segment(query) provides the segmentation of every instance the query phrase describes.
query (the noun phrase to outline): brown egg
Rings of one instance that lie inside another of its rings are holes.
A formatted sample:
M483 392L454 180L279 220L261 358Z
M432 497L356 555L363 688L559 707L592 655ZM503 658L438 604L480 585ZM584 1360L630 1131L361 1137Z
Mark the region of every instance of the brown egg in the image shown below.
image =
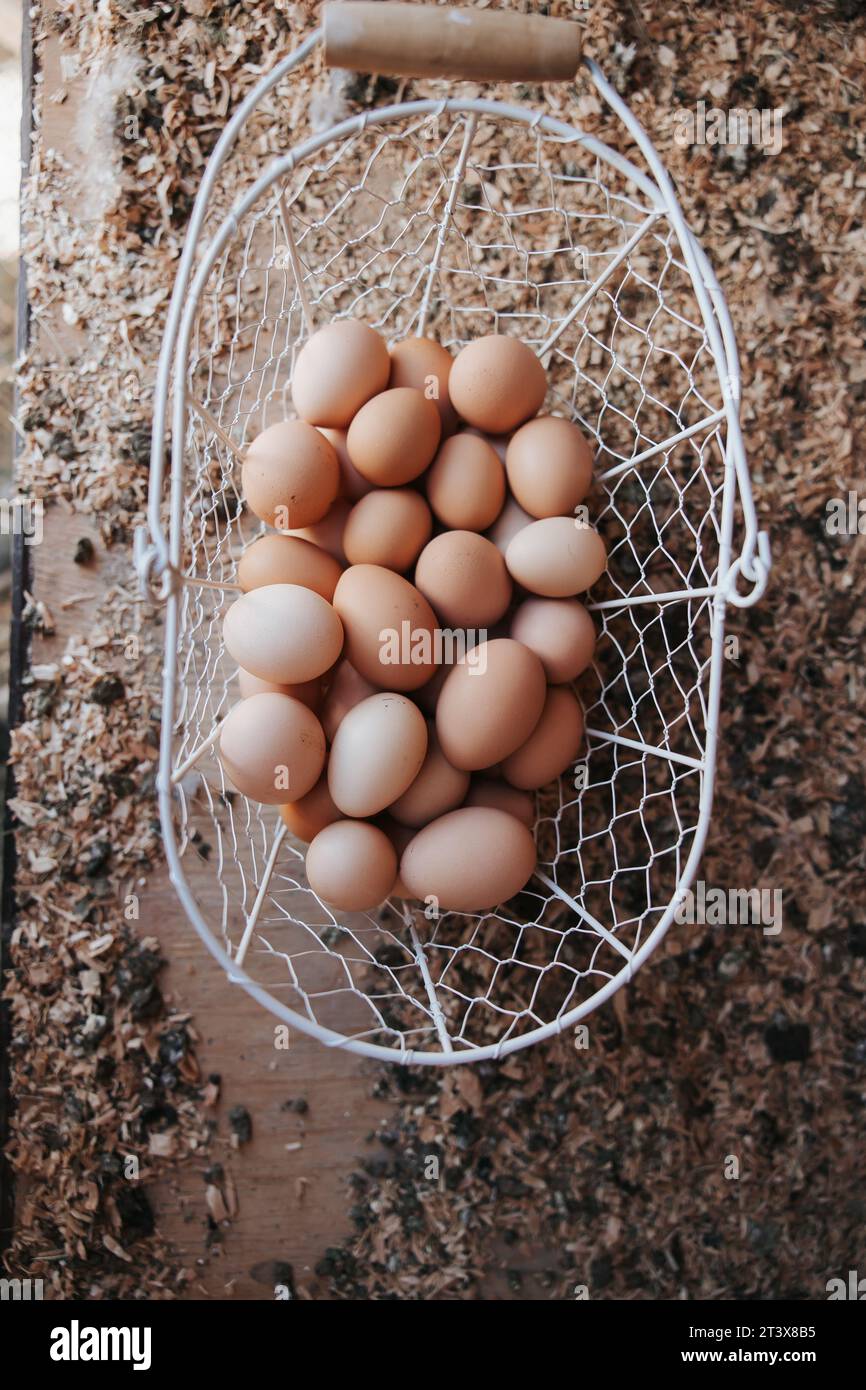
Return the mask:
M544 667L548 684L565 684L577 678L591 663L596 645L596 633L592 618L585 606L575 599L528 598L517 609L511 623L510 635L536 653Z
M359 703L345 715L334 736L328 766L328 784L331 797L345 815L360 818L376 815L402 796L418 775L427 752L427 729L423 716L414 703L404 696L393 692L380 692Z
M487 534L487 538L495 545L500 552L504 555L510 542L517 533L525 527L532 523L533 519L529 514L525 512L511 496L507 496L505 504L496 521Z
M465 803L468 806L488 807L504 811L531 829L535 821L535 811L534 800L532 796L496 778L480 777L473 777Z
M313 544L298 537L274 534L268 534L260 537L247 548L238 564L237 578L243 592L278 583L294 584L314 590L330 603L341 572L340 564L331 556Z
M479 436L462 433L444 441L425 479L428 499L435 515L443 525L460 530L481 531L492 525L501 510L505 500L505 477L502 465L493 448Z
M544 518L573 514L588 492L592 481L592 450L577 425L558 417L546 416L530 420L513 435L507 449L506 468L510 489L517 501L533 518Z
M239 792L263 804L276 805L305 796L315 784L321 774L325 758L325 738L316 716L298 700L278 693L262 693L254 695L234 706L223 722L219 736L220 759L227 775Z
M351 510L351 504L346 498L337 498L330 508L324 519L310 526L289 533L317 546L335 559L342 567L345 563L345 554L343 548L343 536L346 522Z
M298 839L309 844L322 829L342 818L341 813L331 799L327 783L327 778L324 774L306 795L298 800L280 806L279 813L288 830Z
M506 758L528 739L542 713L547 688L541 663L534 653L512 639L493 639L455 664L444 683L436 711L436 731L445 756L457 768L472 771L488 768Z
M295 364L292 382L293 403L300 417L313 425L339 429L347 429L353 417L368 400L387 386L391 365L385 342L373 329L357 320L346 319L333 322L318 330L301 349Z
M334 608L316 592L298 585L274 584L255 589L235 601L224 616L223 633L226 649L241 667L267 681L279 684L300 684L321 675L332 666L339 656L343 641L342 625Z
M415 582L418 589L432 605L444 626L461 628L488 628L498 621L507 609L511 598L512 586L502 555L490 541L474 532L460 530L445 532L433 538L420 554L416 565Z
M347 713L357 704L377 692L377 688L361 676L346 660L341 660L335 668L324 700L320 717L327 739L332 742L337 728Z
M484 912L508 900L524 887L534 872L538 860L531 831L512 816L501 810L483 807L463 807L432 821L415 835L403 853L400 865L400 875L408 890L420 901L435 900L441 910L463 912Z
M432 723L428 728L428 744L424 763L410 786L389 808L391 816L398 822L410 827L419 827L460 805L463 801L469 786L469 774L454 768L443 755Z
M344 550L350 564L369 563L401 573L409 569L432 534L432 519L429 508L420 493L408 488L373 490L355 504L347 521L343 537Z
M241 699L246 699L258 693L273 692L288 695L299 700L316 713L322 699L322 680L318 678L299 684L278 683L267 681L239 667L237 675Z
M345 635L345 655L355 670L380 689L416 690L432 677L437 665L436 617L423 595L406 579L383 567L364 564L353 566L343 573L335 591L334 605L343 623Z
M362 476L353 465L349 457L347 445L347 431L321 427L320 431L333 447L337 456L340 470L340 482L339 495L354 503L371 490L374 485Z
M359 820L339 820L321 830L309 846L306 857L306 873L310 886L324 904L341 911L367 911L379 905L391 892L397 873L397 857L394 849L384 832L374 825Z
M307 526L323 519L336 497L339 485L339 466L334 449L318 430L300 419L276 424L263 431L251 444L245 454L241 472L242 491L247 505L260 519L282 531Z
M358 411L349 428L347 442L350 458L358 471L377 486L384 487L404 485L421 475L434 457L441 435L440 417L434 402L427 400L421 392L402 387L387 390L376 396Z
M531 592L547 597L568 597L585 591L595 584L606 568L607 558L603 541L594 527L578 524L572 517L554 517L536 521L517 533L509 544L506 553L506 565L513 578Z
M457 427L457 417L449 397L448 385L453 359L446 349L432 339L415 337L399 341L391 347L391 373L389 383L390 388L409 387L420 391L433 401L439 411L443 437L453 432Z
M581 709L573 693L565 686L549 688L541 718L527 741L503 762L502 771L507 781L516 787L525 790L536 790L561 775L578 754L583 741L584 722Z
M449 381L449 394L457 413L469 424L485 432L497 435L511 432L539 411L546 395L547 383L543 366L534 352L516 338L502 335L490 335L475 340L462 349L455 359Z

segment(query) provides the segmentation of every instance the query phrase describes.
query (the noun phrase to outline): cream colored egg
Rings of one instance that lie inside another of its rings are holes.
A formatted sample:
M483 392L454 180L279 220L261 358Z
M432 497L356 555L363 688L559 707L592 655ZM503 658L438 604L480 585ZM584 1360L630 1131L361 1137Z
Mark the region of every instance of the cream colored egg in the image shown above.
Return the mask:
M527 598L517 609L511 623L510 635L536 653L542 663L548 684L565 684L577 678L592 662L596 641L596 632L592 617L582 603L575 599Z
M325 904L340 911L370 911L390 895L397 875L397 857L391 842L381 829L363 821L344 819L335 822L322 829L309 846L306 857L306 873L311 888Z
M334 735L328 767L328 785L332 799L345 815L358 818L374 816L397 800L411 785L421 768L427 751L427 728L421 711L405 696L392 692L381 692L362 701L346 714Z
M515 535L533 522L533 517L526 513L511 496L507 496L504 506L494 524L487 533L487 537L504 556L508 546Z
M549 688L542 714L529 739L502 763L502 774L515 787L525 790L535 790L560 776L578 755L583 741L584 723L580 706L570 689L561 686Z
M226 649L241 667L264 680L278 684L300 684L320 676L332 666L339 657L343 641L342 625L334 608L316 592L298 585L278 584L255 589L244 595L230 607L224 619L223 632Z
M539 411L546 395L547 383L543 366L534 352L516 338L502 335L490 335L475 340L462 349L454 361L449 380L449 394L457 413L469 424L487 433L497 435L511 432Z
M577 505L582 503L592 484L592 451L585 437L576 424L558 417L546 416L531 420L516 431L509 443L506 456L506 468L509 486L518 503L534 518L543 518L573 514Z
M441 437L440 417L435 405L419 391L401 387L387 390L374 397L358 411L349 428L347 439L348 454L359 473L379 487L405 485L420 476L432 461Z
M260 693L243 700L230 711L221 725L219 740L220 760L229 779L240 792L254 800L268 805L278 805L305 796L315 784L321 774L325 758L325 737L316 716L298 700L278 693Z
M400 864L400 876L408 891L421 902L434 901L442 911L484 912L511 898L525 886L534 872L537 860L536 848L530 829L505 811L486 807L463 807L434 820L415 835L403 853Z
M349 710L361 701L378 692L378 688L364 678L344 659L337 664L330 679L322 706L320 719L328 741L332 742L337 728Z
M260 537L247 548L239 561L237 578L243 592L278 583L299 585L313 590L330 602L341 572L341 566L334 558L310 542L294 536L268 534Z
M356 320L346 319L333 322L316 331L301 350L296 361L292 381L292 399L299 416L312 425L345 430L357 412L370 398L386 388L390 374L391 362L385 343L375 330Z
M604 543L596 530L569 517L554 517L536 521L518 532L510 542L506 551L506 565L513 578L530 592L549 597L567 597L582 593L594 585L606 569L607 559Z
M428 728L428 744L424 763L409 788L389 808L390 815L398 822L410 827L419 827L461 805L469 787L469 774L453 767L445 757L437 739L434 725Z
M408 488L385 488L372 491L356 503L348 518L342 539L347 560L351 564L372 564L402 573L409 569L431 536L433 524L429 507L420 493Z
M339 465L335 451L321 433L301 419L274 424L259 435L246 450L241 471L242 492L248 506L262 521L283 531L307 526L319 521L325 516L337 495L339 484Z

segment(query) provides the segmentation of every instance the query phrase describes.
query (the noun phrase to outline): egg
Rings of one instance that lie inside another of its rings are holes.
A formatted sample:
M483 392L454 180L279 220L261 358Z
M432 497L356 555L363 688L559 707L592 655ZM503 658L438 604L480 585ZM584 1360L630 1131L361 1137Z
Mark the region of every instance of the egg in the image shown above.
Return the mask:
M420 476L432 461L440 441L441 431L440 417L436 405L419 391L404 387L398 387L381 392L360 409L348 428L347 445L350 458L357 471L380 488L403 485Z
M304 843L310 843L323 828L342 818L341 813L334 804L329 794L326 774L322 775L311 790L306 795L295 801L280 805L278 813L291 834Z
M398 866L404 850L416 833L414 829L400 824L386 813L377 818L376 823L387 836L395 850ZM400 899L409 899L411 895L402 880L398 872L389 897Z
M246 699L253 695L266 692L274 692L288 695L299 700L316 713L322 699L322 680L318 678L299 684L278 683L267 681L239 667L237 674L241 699Z
M573 517L553 517L535 521L517 533L508 545L505 558L508 569L513 578L531 592L547 597L568 597L585 591L594 585L606 568L607 559L604 543L595 528L579 524Z
M227 775L237 790L254 800L265 804L276 805L304 797L316 783L323 769L326 749L324 734L315 715L299 701L283 694L269 692L254 695L234 706L221 725L219 740L220 759Z
M409 788L421 769L427 750L427 729L423 715L407 697L393 692L380 692L362 701L346 714L334 734L328 766L328 788L333 801L346 816L361 818L373 816L391 805Z
M353 417L367 401L387 386L392 363L383 339L369 326L352 318L333 322L316 331L301 350L295 363L292 381L292 399L298 415L312 425L338 429L347 429Z
M577 678L592 662L596 641L596 633L592 617L582 603L575 599L527 598L517 609L511 622L510 635L536 653L542 663L548 683L554 685L565 684Z
M379 688L402 691L418 689L432 677L437 665L436 616L424 596L406 579L383 567L363 564L353 566L342 575L335 591L334 606L342 621L345 634L345 656L361 675Z
M522 790L536 790L561 775L576 757L582 745L584 726L582 711L574 695L567 687L553 686L548 691L543 711L535 728L525 743L502 762L502 773L508 782Z
M341 911L367 911L379 905L391 893L397 874L397 856L388 838L381 829L363 821L344 819L323 828L308 847L306 858L306 874L310 886L324 904Z
M504 555L510 542L519 531L533 522L534 518L524 511L514 499L508 495L503 508L494 524L487 533L487 537L497 548Z
M508 813L531 829L535 820L535 809L533 796L493 777L473 777L465 802L465 806L476 806L494 808Z
M402 573L409 569L432 534L433 523L429 507L420 493L408 488L391 488L373 490L355 504L346 523L343 540L346 557L350 564L369 563Z
M432 821L415 835L403 853L400 864L400 877L413 896L422 902L434 899L441 911L484 912L511 898L523 888L535 872L537 855L532 835L526 826L502 810L484 807L463 807Z
M337 456L340 472L339 494L353 503L370 491L374 485L362 476L353 465L348 453L347 442L347 431L320 427L320 431L332 446Z
M301 419L275 424L264 431L254 440L245 453L241 471L241 482L244 500L257 517L281 531L307 526L323 518L336 498L339 485L339 465L335 451L321 433Z
M378 688L361 676L346 660L341 660L335 668L327 690L321 711L320 719L327 738L332 743L337 728L349 710L361 701L376 693Z
M512 586L502 555L490 541L474 532L463 530L445 531L432 539L421 552L415 570L415 585L432 606L444 626L459 628L489 628L503 616L511 600Z
M547 385L544 368L534 352L516 338L502 335L489 335L472 341L459 352L453 364L449 380L449 394L457 413L469 424L485 432L497 435L511 432L537 413L544 401Z
M435 515L442 524L451 528L481 532L491 526L500 512L505 500L505 474L499 458L493 448L480 436L462 433L445 440L428 472L425 480L428 499Z
M542 665L535 654L510 638L491 640L456 663L443 684L436 711L436 731L442 749L449 762L458 769L473 771L488 768L506 758L528 740L543 711L547 689Z
M347 499L338 497L322 520L308 527L292 531L291 534L312 544L323 550L343 566L346 560L343 544L344 529L351 510L351 504Z
M334 608L318 593L298 585L274 584L254 589L237 600L227 611L223 626L224 643L229 653L244 669L267 681L279 684L300 684L321 675L332 666L339 656L343 641L342 625Z
M260 537L245 550L238 564L237 579L243 592L278 583L294 584L311 589L330 602L342 570L338 562L331 556L313 544L298 537L273 534L268 534Z
M516 431L509 443L506 455L506 468L509 486L518 503L536 519L571 514L589 491L592 480L592 452L582 432L574 423L558 417L546 416L531 420Z
M450 400L448 385L453 359L446 349L432 339L421 337L412 337L396 342L390 349L391 363L390 388L409 387L420 391L433 401L439 412L443 437L456 429L458 423L456 414Z
M436 736L434 725L428 727L428 742L425 760L411 785L389 808L390 815L398 822L410 827L419 827L462 804L469 787L469 774L455 768L447 761Z
M511 436L507 434L499 435L486 434L472 426L468 426L461 432L466 436L482 439L492 447L503 465L505 464L508 444Z

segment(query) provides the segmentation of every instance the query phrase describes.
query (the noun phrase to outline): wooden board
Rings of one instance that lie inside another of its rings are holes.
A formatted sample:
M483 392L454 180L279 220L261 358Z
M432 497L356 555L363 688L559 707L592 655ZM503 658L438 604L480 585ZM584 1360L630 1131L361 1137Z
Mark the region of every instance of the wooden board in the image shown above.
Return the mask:
M175 1246L185 1267L194 1272L187 1297L273 1299L281 1265L291 1265L297 1285L310 1289L315 1266L327 1247L338 1244L350 1233L348 1179L367 1135L384 1119L382 1103L369 1098L371 1065L347 1054L327 1049L300 1034L291 1037L288 1051L274 1048L274 1019L237 986L232 985L201 944L180 907L165 869L152 873L141 893L140 935L157 937L168 964L160 983L166 1002L178 1013L191 1013L201 1041L196 1053L203 1075L219 1074L218 1136L210 1157L222 1164L236 1187L239 1208L235 1219L222 1225L216 1245L209 1239L204 1164L190 1164L148 1190L160 1233ZM19 598L24 585L47 604L54 622L53 635L35 637L28 653L18 656L18 678L25 664L58 662L71 635L87 632L112 583L131 583L131 555L104 552L94 523L58 507L46 508L43 543L29 551L30 575L18 577ZM59 44L52 42L42 67L48 100L42 142L67 153L77 107L85 98L83 83L61 79ZM233 1105L243 1105L252 1117L253 1139L236 1149L231 1146L227 1112ZM72 354L86 349L86 338L46 313L34 330L52 332ZM84 570L72 560L79 539L89 535L96 548L96 563ZM67 94L62 106L49 101L62 84ZM300 1099L309 1107L303 1115L288 1105Z

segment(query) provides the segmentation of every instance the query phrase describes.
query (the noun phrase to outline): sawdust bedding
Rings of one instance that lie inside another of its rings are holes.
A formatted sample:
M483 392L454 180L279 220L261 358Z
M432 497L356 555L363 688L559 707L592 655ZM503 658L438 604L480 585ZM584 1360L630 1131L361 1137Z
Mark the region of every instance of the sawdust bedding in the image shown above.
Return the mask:
M858 1194L866 1056L864 862L862 538L827 535L825 502L865 484L853 453L865 389L863 95L866 25L858 3L764 3L723 14L714 5L593 5L584 16L590 48L660 144L691 222L717 266L736 326L745 374L744 424L760 512L771 530L777 564L763 605L731 616L740 658L727 669L716 812L701 875L707 883L781 888L785 923L777 938L749 929L690 927L672 931L660 956L591 1021L591 1048L577 1055L566 1038L492 1066L441 1077L390 1071L373 1083L399 1105L391 1131L374 1135L346 1194L357 1235L343 1248L327 1251L301 1297L573 1297L577 1285L602 1298L823 1298L826 1280L848 1269L860 1246L865 1204ZM23 722L13 735L18 903L7 988L13 1026L11 1161L19 1184L16 1232L6 1268L48 1280L56 1296L175 1297L191 1279L155 1231L146 1178L178 1163L207 1162L212 1233L237 1210L216 1153L219 1084L198 1074L194 1020L168 1015L159 990L159 955L117 911L160 850L152 794L157 718L152 669L158 634L137 603L132 574L108 596L96 627L72 642L61 666L30 671ZM25 248L34 333L20 373L21 489L97 517L105 546L124 554L145 504L152 372L183 230L203 165L229 110L313 22L312 5L86 4L33 8L37 85ZM58 34L94 86L93 117L79 137L101 169L84 223L64 209L78 172L49 151L39 133L46 95L37 75L48 37ZM782 151L676 145L672 116L698 103L784 109ZM394 83L318 76L300 85L286 121L356 109L395 91ZM582 82L576 108L586 128L617 140L614 125ZM236 176L248 178L280 135L261 122ZM62 322L87 334L87 355L69 361L51 321L59 306ZM565 113L569 93L525 90L521 98ZM33 627L51 625L50 596L36 595L27 612ZM129 1194L119 1177L133 1154L145 1180ZM129 631L141 634L139 665L120 660ZM440 1158L439 1182L422 1176L430 1155ZM739 1181L724 1177L729 1155L739 1158ZM138 140L121 138L131 117Z

